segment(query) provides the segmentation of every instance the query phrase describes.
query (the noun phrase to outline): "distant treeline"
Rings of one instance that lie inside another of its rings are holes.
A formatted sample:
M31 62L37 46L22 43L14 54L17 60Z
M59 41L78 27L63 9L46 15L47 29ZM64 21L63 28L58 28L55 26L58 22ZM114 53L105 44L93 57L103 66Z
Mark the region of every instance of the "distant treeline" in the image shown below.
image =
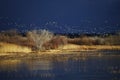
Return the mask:
M106 33L96 34L98 33L84 34L72 33L68 33L62 34L62 33L58 35L62 35L67 37L67 42L70 43L80 45L120 45L120 32L115 32L113 33Z
M110 33L55 33L55 35L60 35L67 36L69 38L77 38L86 36L91 37L97 36L100 37L107 37L113 35L120 35L120 32L112 32Z

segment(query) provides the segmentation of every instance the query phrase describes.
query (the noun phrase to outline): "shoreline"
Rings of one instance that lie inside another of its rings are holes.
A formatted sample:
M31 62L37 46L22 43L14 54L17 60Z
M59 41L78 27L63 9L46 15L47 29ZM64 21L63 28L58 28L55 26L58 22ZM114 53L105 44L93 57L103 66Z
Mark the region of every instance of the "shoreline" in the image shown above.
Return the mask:
M31 49L26 47L19 46L19 45L10 44L4 43L6 44L2 43L0 46L0 57L5 56L14 56L18 57L21 56L19 57L30 55L40 55L47 54L45 55L49 54L53 55L60 54L72 54L84 51L86 52L89 51L87 52L92 51L99 51L108 50L115 51L113 50L120 51L120 45L116 46L106 45L82 45L68 44L63 46L62 48L56 49L47 50L38 52L34 51L31 51ZM4 50L7 50L2 52L3 51L1 51L4 46ZM17 49L16 51L14 50ZM9 49L10 47L10 51ZM21 50L18 50L19 49Z
M93 50L89 51L87 51L83 50L85 51L73 52L65 52L53 53L47 52L33 53L9 53L7 54L6 52L6 55L0 55L0 60L51 60L55 61L53 60L57 61L55 60L60 61L68 60L71 59L69 60L74 59L76 60L81 59L79 60L84 59L85 59L89 57L102 57L106 56L107 57L112 56L112 57L116 56L120 57L120 53L119 55L120 50L116 51L115 49L115 51L111 50L113 51L109 50L104 50L106 51L99 50L101 51L97 50L91 51Z

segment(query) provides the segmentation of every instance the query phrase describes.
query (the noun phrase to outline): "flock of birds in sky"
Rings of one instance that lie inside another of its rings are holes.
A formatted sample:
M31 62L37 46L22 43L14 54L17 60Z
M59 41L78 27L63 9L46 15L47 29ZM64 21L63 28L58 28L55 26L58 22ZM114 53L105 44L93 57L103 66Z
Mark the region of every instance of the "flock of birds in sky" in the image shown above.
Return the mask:
M118 29L119 25L120 24L110 25L106 25L105 27L95 27L94 23L93 25L91 21L87 20L81 21L82 25L81 23L81 26L72 26L65 24L59 24L59 23L55 21L51 21L47 22L46 23L41 25L42 24L30 24L32 23L28 24L20 23L21 20L19 19L16 20L11 18L5 17L0 17L0 29L1 31L5 30L14 29L18 29L19 31L26 32L26 31L35 29L36 30L41 29L45 29L51 31L55 33L99 33L97 34L102 33L108 33L114 31L114 30L117 26ZM107 24L108 22L108 20L107 20L103 22ZM83 27L85 26L82 26L83 23L83 25L85 24L88 26ZM94 27L89 27L92 26ZM112 26L114 27L109 27ZM106 31L107 30L109 31Z

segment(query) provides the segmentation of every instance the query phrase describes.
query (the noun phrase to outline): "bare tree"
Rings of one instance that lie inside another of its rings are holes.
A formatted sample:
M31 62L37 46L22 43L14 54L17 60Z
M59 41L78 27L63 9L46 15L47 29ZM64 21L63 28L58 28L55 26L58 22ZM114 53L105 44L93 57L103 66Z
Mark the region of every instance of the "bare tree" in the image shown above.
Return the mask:
M29 38L30 38L34 41L35 45L35 47L39 50L43 50L44 49L43 44L48 41L52 39L53 35L53 33L46 30L31 30L33 31L29 31L28 34Z

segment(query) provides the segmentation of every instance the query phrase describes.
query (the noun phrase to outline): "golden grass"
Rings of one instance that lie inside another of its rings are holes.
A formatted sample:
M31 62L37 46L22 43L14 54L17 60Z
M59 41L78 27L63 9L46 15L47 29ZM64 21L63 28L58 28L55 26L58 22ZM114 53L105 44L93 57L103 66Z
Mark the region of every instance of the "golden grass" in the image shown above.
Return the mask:
M79 51L84 50L120 50L120 45L115 46L113 45L77 45L73 44L69 44L67 45L66 45L62 48L65 50L81 50Z
M103 45L90 45L92 46L88 45L78 45L72 44L69 44L65 45L61 48L60 49L46 50L41 52L41 51L37 53L40 54L63 54L64 51L66 53L64 54L69 54L69 52L76 51L80 51L95 50L120 50L120 45L118 46ZM0 42L0 55L10 55L9 52L12 53L16 53L18 52L23 53L27 53L31 52L35 53L31 50L32 49L24 46L21 46L13 44Z
M31 48L25 47L26 46L21 46L13 44L0 42L0 53L14 52L23 52L27 53L32 51Z
M75 54L75 52L84 51L90 51L103 50L120 50L120 46L116 46L104 45L90 45L92 46L88 45L80 45L70 44L66 44L68 45L64 45L62 48L58 49L55 49L47 50L43 52L38 52L38 54L74 54L70 52L74 52Z

